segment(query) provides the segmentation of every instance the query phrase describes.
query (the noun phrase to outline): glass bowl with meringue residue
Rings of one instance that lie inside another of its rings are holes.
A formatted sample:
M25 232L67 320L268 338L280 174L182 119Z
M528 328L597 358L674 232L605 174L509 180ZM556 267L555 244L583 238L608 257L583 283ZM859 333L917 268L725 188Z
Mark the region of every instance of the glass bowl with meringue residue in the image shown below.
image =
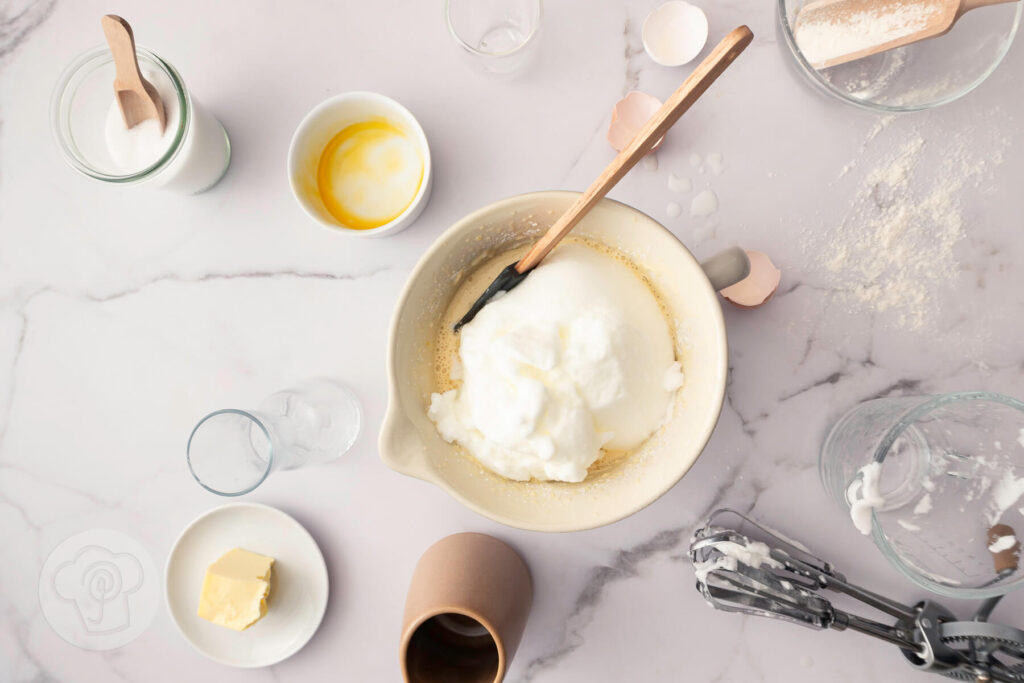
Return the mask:
M865 401L838 419L822 446L818 468L826 493L839 504L861 533L870 535L877 548L900 573L919 586L934 593L958 599L986 599L1024 588L1024 574L1020 538L1024 538L1024 402L1011 397L980 390L929 396L888 396Z
M1017 33L1024 3L1018 1L978 8L961 16L947 34L828 68L816 69L800 50L794 32L797 16L802 7L814 0L776 0L778 44L798 70L818 89L844 102L863 108L886 113L923 110L954 101L978 87L1004 59Z

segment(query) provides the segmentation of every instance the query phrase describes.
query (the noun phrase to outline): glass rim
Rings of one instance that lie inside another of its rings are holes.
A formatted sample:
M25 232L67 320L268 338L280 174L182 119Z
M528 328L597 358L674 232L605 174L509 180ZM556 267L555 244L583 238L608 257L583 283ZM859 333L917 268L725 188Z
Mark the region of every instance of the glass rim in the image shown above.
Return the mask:
M486 52L473 47L464 40L455 27L452 20L452 0L445 0L445 15L446 23L449 33L458 45L473 55L485 58L502 58L514 55L528 46L538 34L541 26L543 11L543 0L529 0L536 3L536 20L531 29L530 33L516 46L508 50L500 52Z
M819 89L843 102L853 105L864 110L892 114L928 110L957 100L973 91L989 78L996 68L1001 65L1013 44L1020 24L1024 3L1017 3L1014 18L1008 34L1000 52L992 62L977 78L958 91L932 101L909 105L890 105L857 98L842 92L821 76L820 72L807 61L796 44L795 39L786 10L786 0L776 0L777 15L778 23L782 30L788 50L802 73Z
M954 587L939 583L927 577L923 572L904 561L884 536L875 510L871 509L872 525L871 537L881 552L899 572L916 584L929 591L948 597L962 599L981 599L1000 596L1024 586L1024 571L1015 583L982 587ZM994 392L980 391L962 391L937 395L927 398L901 415L896 422L883 436L873 456L872 462L884 462L885 455L898 437L914 422L938 408L953 403L968 401L989 401L1013 408L1024 414L1024 402L1012 397Z
M879 441L873 456L873 462L884 462L886 453L898 437L917 420L938 408L951 403L974 401L988 401L1008 406L1024 413L1024 402L1012 397L994 392L980 391L962 391L923 397L922 401L899 416L894 425L887 430Z
M107 45L99 45L78 54L61 73L51 95L50 106L51 129L67 163L76 170L94 179L106 182L125 184L146 180L166 168L180 153L191 125L192 108L183 79L173 66L151 51L140 46L136 46L137 55L151 61L167 75L173 84L178 100L180 113L177 129L171 144L161 157L147 167L128 174L117 174L100 171L81 154L69 131L70 123L65 121L65 112L70 110L70 103L66 104L69 88L76 76L88 67L97 68L114 60Z
M275 453L274 444L269 431L263 421L249 411L238 409L220 409L208 414L199 421L193 429L189 437L186 449L186 460L191 475L203 488L215 494L228 497L237 497L251 492L257 488L266 480L273 468L275 460ZM227 492L213 488L202 481L192 466L191 451L192 442L197 432L208 420L226 414L240 415L252 421L261 431L267 439L269 450L266 467L262 475L250 486L236 492Z

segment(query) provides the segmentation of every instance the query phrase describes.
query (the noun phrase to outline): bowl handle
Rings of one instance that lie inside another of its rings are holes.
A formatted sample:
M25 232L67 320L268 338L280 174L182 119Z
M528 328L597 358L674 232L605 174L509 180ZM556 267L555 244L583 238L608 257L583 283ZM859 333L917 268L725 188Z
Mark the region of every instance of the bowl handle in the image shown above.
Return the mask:
M718 291L733 285L747 277L750 272L750 262L745 250L735 246L722 250L700 264L714 289Z

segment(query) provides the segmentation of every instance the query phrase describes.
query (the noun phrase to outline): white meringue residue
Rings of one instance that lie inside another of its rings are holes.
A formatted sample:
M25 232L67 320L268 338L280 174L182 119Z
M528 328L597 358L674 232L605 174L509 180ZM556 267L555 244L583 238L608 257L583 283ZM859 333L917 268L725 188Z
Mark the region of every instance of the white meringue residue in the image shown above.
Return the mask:
M458 442L487 468L507 478L580 482L604 449L620 451L638 448L670 415L674 394L683 381L669 325L653 293L629 267L612 256L580 244L562 244L516 288L489 304L461 330L458 357L462 385L443 394L433 393L428 413L445 440Z
M850 502L850 515L855 527L863 534L867 535L871 533L872 527L872 515L874 510L881 507L885 504L885 500L879 491L879 481L881 474L882 463L876 461L862 467L859 472L859 476L852 481L848 488L847 497Z

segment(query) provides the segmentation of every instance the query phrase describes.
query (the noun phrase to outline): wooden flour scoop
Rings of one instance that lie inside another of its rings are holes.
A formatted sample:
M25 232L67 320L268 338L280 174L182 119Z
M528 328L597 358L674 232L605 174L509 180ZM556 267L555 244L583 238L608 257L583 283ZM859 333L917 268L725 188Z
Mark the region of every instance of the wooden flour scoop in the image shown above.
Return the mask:
M148 119L156 119L162 134L166 126L165 110L156 88L142 76L139 67L132 29L126 20L116 15L105 15L101 21L103 30L114 60L116 72L114 83L114 89L125 124L129 129Z
M505 268L474 303L469 310L454 326L456 332L473 318L498 292L511 290L519 284L637 162L647 154L681 116L710 86L751 42L753 34L745 25L735 29L722 40L685 81L647 122L644 127L568 210L557 220L520 261Z
M965 12L977 8L1017 0L813 0L801 8L794 23L794 35L799 48L812 67L819 69L834 66L927 39L945 35Z

